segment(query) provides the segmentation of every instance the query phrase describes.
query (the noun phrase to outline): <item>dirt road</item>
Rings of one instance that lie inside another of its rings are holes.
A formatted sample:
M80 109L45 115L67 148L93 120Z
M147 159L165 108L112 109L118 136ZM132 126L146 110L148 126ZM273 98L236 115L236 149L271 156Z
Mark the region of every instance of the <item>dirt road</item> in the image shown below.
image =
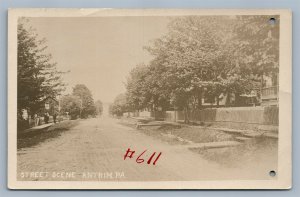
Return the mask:
M254 179L262 176L252 172L250 173L246 170L225 168L211 161L204 160L200 155L190 151L181 145L171 145L153 138L142 133L135 129L118 124L118 120L108 117L103 117L93 119L81 120L79 124L70 130L65 132L59 137L42 143L34 147L18 150L18 180L67 180L72 181L77 180L88 181L92 180L107 181L149 181L204 180L227 179ZM135 151L132 158L123 159L128 148ZM137 164L136 159L144 150L148 150L140 157L146 161ZM152 164L159 152L162 153L155 166ZM149 165L147 161L153 152L157 152Z

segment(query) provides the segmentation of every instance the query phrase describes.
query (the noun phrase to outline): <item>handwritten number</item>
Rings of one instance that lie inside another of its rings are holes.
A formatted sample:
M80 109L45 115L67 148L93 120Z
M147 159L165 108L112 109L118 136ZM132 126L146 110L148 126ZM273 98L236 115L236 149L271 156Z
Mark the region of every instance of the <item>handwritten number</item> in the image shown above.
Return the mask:
M137 163L143 163L144 161L144 159L140 159L140 157L148 150L146 150L140 154L136 160Z
M147 164L151 164L150 163L152 159L156 153L155 151L151 156L147 162Z
M160 152L159 154L153 163L153 165L155 165L162 153Z
M129 150L127 150L125 155L124 156L124 161L127 158L131 158L129 159L133 158L133 156L135 152L136 151L130 150L130 148L127 149ZM142 158L141 158L147 150L143 151L136 159L136 162L139 163L139 164L144 162L146 160ZM150 164L151 163L153 159L156 154L156 152L153 152L149 159L148 158L147 164ZM153 163L153 165L156 165L156 163L160 157L162 153L161 154L161 151L155 159Z

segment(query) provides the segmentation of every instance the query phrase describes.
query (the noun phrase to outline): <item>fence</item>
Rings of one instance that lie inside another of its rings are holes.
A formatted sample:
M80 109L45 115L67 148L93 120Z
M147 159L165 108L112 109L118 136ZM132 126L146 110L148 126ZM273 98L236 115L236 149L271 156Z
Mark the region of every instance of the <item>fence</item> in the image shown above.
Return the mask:
M203 122L222 122L245 123L251 124L268 125L278 125L279 120L279 111L277 106L270 106L266 107L247 107L225 108L216 108L192 111L188 113L188 118L190 122L200 123ZM184 112L180 111L181 112L177 112L177 121L184 121Z
M206 122L221 122L244 123L250 124L267 125L278 125L279 119L279 110L277 106L270 106L266 107L247 107L225 108L214 108L199 110L191 111L187 114L189 122L199 123ZM185 115L183 111L167 111L165 112L157 113L160 117L163 116L164 121L170 121L174 122L179 121L185 121ZM157 116L154 117L158 120Z
M241 123L261 125L278 125L279 119L279 108L276 106L268 106L264 107L261 106L257 107L244 107L222 108L211 108L207 109L190 111L187 115L189 122L199 123L206 122L212 122L235 123ZM157 120L163 120L171 122L184 121L185 119L185 115L183 111L165 111L147 112L131 112L127 114L127 116L146 117L153 117Z

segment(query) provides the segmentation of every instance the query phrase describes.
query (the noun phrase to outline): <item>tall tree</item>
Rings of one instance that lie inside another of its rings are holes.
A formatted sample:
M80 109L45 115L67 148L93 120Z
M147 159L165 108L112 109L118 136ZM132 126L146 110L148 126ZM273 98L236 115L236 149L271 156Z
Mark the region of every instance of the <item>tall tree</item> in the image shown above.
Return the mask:
M149 73L149 69L146 65L142 64L143 65L138 65L132 70L131 71L128 78L127 79L126 87L127 91L127 95L123 95L127 96L127 100L128 104L132 109L139 110L147 107L147 103L150 99L149 89L147 89L146 80L147 76ZM119 101L122 96L120 94L116 99L115 101Z
M64 113L68 113L68 115L70 115L72 119L79 117L81 108L81 101L79 97L78 96L70 95L65 95L67 96L63 96L60 100L61 112Z
M237 17L238 22L235 28L235 39L238 44L236 45L236 49L238 56L236 57L241 71L241 75L244 76L251 77L253 86L255 86L259 93L260 87L264 87L264 76L271 77L273 85L278 85L279 61L279 38L280 16L275 16L266 15L262 16L242 16ZM269 22L273 20L274 24Z
M236 43L237 58L240 66L244 73L248 74L249 73L262 75L261 74L271 75L278 72L279 64L279 34L280 20L279 16L263 15L265 16L238 16L236 25L234 29L235 37L237 44ZM269 22L272 17L276 23L272 24Z
M52 61L52 56L46 52L47 47L45 39L40 39L36 33L31 27L27 27L28 23L23 19L18 20L17 43L17 68L18 98L18 102L17 107L19 113L22 109L26 109L33 113L37 111L42 107L44 103L44 99L48 97L55 97L60 94L60 92L64 90L64 85L65 85L62 81L62 76L63 72L57 70L56 63Z
M77 96L80 98L81 112L81 117L83 118L87 118L89 115L94 116L96 115L96 108L94 103L94 99L93 99L91 91L83 84L77 84L73 89L73 93L71 93L75 96Z
M119 94L115 99L113 103L111 104L109 108L110 114L120 116L124 115L123 114L123 113L128 111L128 103L126 94Z
M230 29L233 22L231 18L227 17L200 17L190 16L177 18L172 21L169 26L169 32L161 38L155 40L152 46L146 48L155 57L155 61L160 63L162 67L167 67L166 73L162 83L169 91L171 103L179 109L184 109L187 113L190 108L201 108L202 100L203 91L209 89L211 93L207 95L212 97L212 101L221 93L224 85L223 80L227 78L228 73L235 66L230 58L230 54L231 46L229 41L233 35Z
M219 102L219 97L223 92L229 102L231 96L235 95L235 101L234 105L239 105L240 95L249 93L260 86L258 76L278 74L278 61L279 27L270 25L268 22L271 16L236 16L232 17L228 16L187 16L185 17L179 17L170 22L167 34L155 40L152 45L145 47L155 58L147 65L140 65L133 69L127 82L127 101L132 108L136 110L150 107L153 111L158 106L168 106L172 105L177 109L185 111L186 121L188 121L188 110L202 109L202 97L211 103Z
M150 65L138 65L131 71L126 84L127 92L127 99L130 108L138 110L147 108L150 110L154 111L159 108L166 109L169 105L169 97L168 92L163 83L163 79L167 69L164 66L160 65L153 61Z

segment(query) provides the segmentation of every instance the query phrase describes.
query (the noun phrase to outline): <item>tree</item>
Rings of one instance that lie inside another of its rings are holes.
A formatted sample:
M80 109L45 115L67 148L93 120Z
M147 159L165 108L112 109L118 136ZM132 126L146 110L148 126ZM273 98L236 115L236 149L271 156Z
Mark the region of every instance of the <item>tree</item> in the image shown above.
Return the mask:
M68 113L71 117L71 119L77 119L75 118L79 117L81 108L81 100L78 96L70 95L65 95L67 96L63 96L60 101L61 111L63 113Z
M171 104L177 108L185 111L186 115L192 106L192 109L201 108L202 104L202 97L204 90L210 90L211 93L206 95L212 96L211 100L214 100L216 96L220 94L223 88L222 80L226 79L228 73L234 66L229 55L231 47L228 41L232 38L232 33L230 29L233 20L228 17L200 17L190 16L177 18L170 23L168 34L156 40L151 47L145 47L155 58L160 65L167 68L164 77L160 79L169 92Z
M128 111L128 103L127 99L126 94L119 94L115 99L113 103L111 104L109 108L110 114L120 116L124 115L122 114Z
M169 25L169 30L166 35L154 40L153 44L144 48L155 58L147 65L143 64L139 65L132 70L126 84L127 92L127 103L132 110L139 110L147 108L155 112L159 106L165 109L172 107L185 111L185 121L188 122L188 115L190 110L202 109L202 99L204 96L206 101L219 104L219 95L224 94L229 101L232 94L235 96L235 106L240 106L240 94L247 94L261 86L258 76L262 76L266 74L278 74L278 26L271 26L268 22L270 16L237 16L232 17L228 16L186 16L175 18ZM226 101L227 105L232 104Z
M264 76L268 76L272 78L273 85L278 85L279 61L279 36L280 18L277 16L272 16L265 15L261 16L249 16L237 17L238 22L235 28L236 49L238 56L236 57L241 71L241 75L245 77L246 76L252 78L251 82L256 88L259 93L260 87L264 87ZM275 19L275 24L270 24L270 20L271 18Z
M81 117L83 118L87 118L89 115L94 116L96 115L96 106L95 106L91 91L83 84L77 84L73 89L73 91L72 95L77 96L80 98L81 113Z
M131 71L128 78L127 79L126 87L127 91L127 95L118 95L114 103L119 101L122 97L124 99L122 100L127 100L129 106L133 109L139 110L144 108L147 107L147 102L150 98L149 99L149 94L146 83L146 78L149 73L149 68L146 66L142 64L143 65L138 65L133 69Z
M24 19L20 19L18 22L17 39L17 88L18 86L17 95L18 95L17 104L19 114L22 109L26 109L32 114L36 112L43 107L44 103L43 101L48 97L55 97L61 93L64 89L65 84L62 81L62 76L63 72L57 70L57 64L52 61L52 56L46 52L47 47L45 39L40 39L33 29L31 27L27 28L28 25Z
M163 109L167 109L169 105L169 99L167 89L163 88L165 87L162 80L164 77L165 72L167 68L153 62L149 65L138 65L131 71L126 83L127 95L126 93L128 103L128 107L134 110L140 110L146 108L155 112L159 107Z
M242 69L244 73L249 74L249 73L262 75L260 74L264 74L271 75L274 73L278 73L279 57L279 32L280 18L272 16L265 15L263 16L241 16L237 17L236 27L234 28L235 32L236 46L236 51L238 51L238 55L237 58ZM276 19L276 23L273 25L269 23L270 18L272 18Z
M203 95L213 103L216 100L218 104L218 97L222 92L228 95L235 94L237 99L240 94L248 93L259 86L255 75L258 73L262 74L271 71L277 74L278 60L278 26L271 26L268 22L270 16L263 16L217 17L207 16L203 17L189 16L174 19L169 26L169 32L164 36L155 40L152 46L146 47L160 65L168 68L162 83L170 89L171 102L180 109L189 110L190 107L201 109L202 104L201 101Z

